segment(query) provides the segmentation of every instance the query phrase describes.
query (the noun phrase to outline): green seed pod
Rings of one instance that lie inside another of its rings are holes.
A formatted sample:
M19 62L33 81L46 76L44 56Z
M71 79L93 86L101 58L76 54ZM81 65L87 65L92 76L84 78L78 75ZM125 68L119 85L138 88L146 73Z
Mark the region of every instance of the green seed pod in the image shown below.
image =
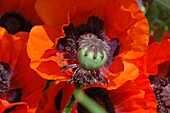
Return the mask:
M83 49L79 49L78 52L78 60L81 66L86 69L91 70L95 70L101 68L105 63L108 57L108 56L104 51L104 57L101 57L103 56L99 53L98 52L96 57L94 57L94 53L93 52L89 52L86 56L86 50L88 49L84 48L81 48Z
M110 48L105 41L103 41L96 36L96 35L89 33L85 34L80 36L82 40L79 43L78 55L77 55L79 63L84 69L91 70L95 70L100 68L104 65L108 58Z

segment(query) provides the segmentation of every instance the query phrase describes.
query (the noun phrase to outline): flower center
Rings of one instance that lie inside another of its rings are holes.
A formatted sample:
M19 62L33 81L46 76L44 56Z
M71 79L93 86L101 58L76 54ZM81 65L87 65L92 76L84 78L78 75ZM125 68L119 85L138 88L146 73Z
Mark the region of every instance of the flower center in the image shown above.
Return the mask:
M17 89L10 89L10 79L12 75L12 69L10 69L9 65L7 63L1 62L0 63L0 98L3 99L8 100L10 102L16 102L20 101L22 94L22 90L21 88Z
M116 48L118 48L118 41L113 39L114 40L108 40L108 39L104 30L103 29L104 21L100 19L97 17L91 16L88 20L86 24L82 24L76 27L75 27L71 22L69 26L63 28L66 36L63 38L59 39L58 43L57 48L59 52L64 53L64 59L62 59L62 61L66 61L69 65L65 65L60 68L68 71L72 70L73 75L72 73L71 79L67 81L69 82L73 82L77 85L84 86L86 86L94 84L99 84L106 85L110 82L104 72L100 71L102 66L108 67L112 61L115 53Z
M170 111L170 82L167 76L164 76L160 78L156 76L150 76L151 84L152 82L152 87L154 91L158 104L157 107L157 111L160 113L170 113L167 111Z
M109 113L115 113L114 108L114 106L110 98L109 97L109 96L104 88L94 87L90 88L89 88L85 90L85 93L100 105ZM91 113L86 109L80 104L79 103L77 107L78 113Z
M9 65L3 62L0 62L0 97L7 93L8 89L9 91L10 86L10 82L11 72L12 71L9 66Z
M79 43L78 56L78 60L80 64L83 68L91 70L95 70L101 68L105 63L108 57L109 52L110 48L104 40L103 42L100 38L99 40L96 35L89 33L88 34L80 35L81 39L82 39Z
M18 13L12 12L10 13L5 13L0 16L0 26L5 28L5 29L9 32L7 33L14 34L20 31L24 31L28 32L30 31L32 27L31 23Z
M21 100L22 94L22 89L20 88L16 89L10 89L7 96L7 100L10 102L19 102Z

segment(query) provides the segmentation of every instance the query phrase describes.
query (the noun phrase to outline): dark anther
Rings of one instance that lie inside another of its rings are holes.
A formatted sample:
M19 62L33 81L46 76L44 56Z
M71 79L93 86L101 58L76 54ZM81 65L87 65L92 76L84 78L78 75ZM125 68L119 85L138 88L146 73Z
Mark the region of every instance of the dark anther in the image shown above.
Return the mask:
M110 62L113 62L115 56L117 56L119 52L120 47L119 44L119 40L116 38L113 39L109 41L107 41L108 44L110 48L109 55L107 60L104 66L107 67L112 63Z
M170 109L170 82L167 76L162 76L161 78L156 76L151 76L149 77L151 82L152 86L153 89L158 103L157 107L157 111L160 113L169 113Z
M170 67L169 65L168 70L167 76L170 81Z
M10 80L12 72L12 71L9 66L9 65L3 62L0 62L0 96L4 96L2 95L6 94L10 87Z
M3 113L9 113L14 110L16 110L14 109L18 106L16 105L12 107L5 110Z
M28 20L18 13L12 12L8 13L3 13L0 17L0 26L5 28L8 32L8 33L13 34L14 34L20 31L24 31L29 32L33 26L31 24Z
M56 95L55 101L55 105L57 110L59 111L61 109L61 105L62 95L62 89L60 89L57 96Z
M76 32L78 36L79 34L79 36L87 33L91 33L95 35L100 39L103 40L107 40L106 35L106 34L103 29L104 21L98 18L98 17L93 16L89 18L87 24L82 24L76 27Z
M19 102L21 100L22 94L22 89L20 88L18 89L10 89L7 96L8 96L7 99L9 102Z
M89 88L85 90L85 93L91 98L104 108L108 113L115 113L114 108L114 106L109 96L104 88L94 87L90 88ZM78 113L91 113L86 109L80 104L79 103L77 107Z
M88 24L91 26L96 26L100 29L102 29L104 24L104 20L103 22L100 18L99 20L98 17L93 16L88 19Z

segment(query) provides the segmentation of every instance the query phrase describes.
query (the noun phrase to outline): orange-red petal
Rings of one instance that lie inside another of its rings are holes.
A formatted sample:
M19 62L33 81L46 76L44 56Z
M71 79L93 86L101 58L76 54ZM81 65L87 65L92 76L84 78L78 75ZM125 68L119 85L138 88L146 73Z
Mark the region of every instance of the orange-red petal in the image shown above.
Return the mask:
M106 6L104 7L106 7L104 11L105 26L106 32L109 37L110 38L114 38L118 36L118 35L122 33L127 32L128 28L129 30L131 26L132 27L136 21L137 20L133 17L132 12L129 11L131 10L128 10L124 7L123 6L120 2L120 0L114 1L110 0Z
M140 74L140 75L135 81L139 89L145 92L144 98L149 109L150 113L157 113L156 109L157 105L157 103L153 90L151 86L150 80L149 80L148 76L144 75L145 74Z
M28 42L27 47L28 56L31 58L31 62L30 66L39 74L44 78L47 79L55 79L62 80L67 78L63 75L60 74L62 74L61 72L60 65L59 65L61 58L60 60L59 55L56 55L56 51L57 51L56 47L56 43L55 42L59 37L61 32L57 30L53 27L49 26L36 26L31 30Z
M63 24L67 24L68 22L68 11L73 3L72 0L37 0L35 6L37 12L41 19L43 20L45 24L55 26L53 27L57 27L56 28L61 30L61 29L63 25Z
M142 58L144 60L141 60L141 64L144 66L145 70L145 74L148 75L156 75L158 72L158 64L160 64L166 61L169 61L170 59L170 40L163 40L162 42L158 43L159 42L152 43L149 47L146 55Z
M61 112L65 107L65 106L70 98L74 89L71 84L64 82L60 82L56 81L51 83L50 82L50 87L46 90L42 92L41 102L42 102L44 103L40 103L40 105L38 109L37 113L61 113ZM56 105L55 100L56 102L56 97L57 97L60 90L62 90L62 94L60 95L62 95L61 99L61 103L58 103L60 107L60 110L58 110L56 109Z
M9 103L8 101L0 99L0 106L1 110L0 108L0 113L4 113L6 110L6 113L9 109L10 112L11 113L27 113L28 111L28 105L24 102L13 103ZM16 108L14 110L10 110L10 108L11 108L14 107Z
M32 61L38 60L42 58L42 57L46 51L47 50L53 48L55 45L55 38L57 38L61 35L54 27L50 26L35 26L35 28L34 26L30 32L29 37L29 38L28 42L27 47L28 54Z
M115 107L116 113L118 112L119 113L125 112L136 113L142 113L149 112L149 110L147 106L145 101L144 96L145 93L139 89L138 88L134 82L133 81L129 81L127 82L119 88L115 90L111 90L109 94L110 98L111 96L112 102L113 102Z
M12 107L16 105L17 107L12 111L10 112L25 113L28 111L30 112L28 113L35 113L35 111L38 105L40 93L43 88L44 88L45 84L45 80L40 77L35 71L30 68L30 60L27 54L26 49L27 37L24 37L28 35L24 33L22 35L23 37L19 37L12 35L8 34L5 29L0 27L0 46L1 50L0 57L0 61L9 64L13 71L13 74L11 78L10 79L10 88L12 89L16 89L21 88L22 90L22 96L20 100L20 102L10 103L5 100L2 101L5 102L6 105L2 106L1 109L4 110L5 110Z
M132 64L125 61L122 62L124 66L124 70L117 76L116 77L114 76L109 76L110 82L110 83L107 87L107 89L111 90L112 89L116 89L118 88L126 82L130 80L135 80L139 75L139 71L135 64ZM114 66L112 66L109 68L114 68Z
M23 38L25 37L17 37L13 35L8 34L6 30L4 28L0 27L0 46L1 50L0 55L0 61L3 62L4 62L10 65L11 68L14 68L17 62L20 55L21 51L23 47L26 43L26 39Z
M42 90L45 86L46 84L46 80L41 78L34 70L30 68L30 60L27 54L26 49L26 45L25 45L19 57L19 59L16 66L15 67L14 72L11 79L11 83L10 84L12 89L16 89L21 88L22 90L22 96L20 102L26 102L29 107L29 113L35 113L36 109L37 109L40 98L40 94Z

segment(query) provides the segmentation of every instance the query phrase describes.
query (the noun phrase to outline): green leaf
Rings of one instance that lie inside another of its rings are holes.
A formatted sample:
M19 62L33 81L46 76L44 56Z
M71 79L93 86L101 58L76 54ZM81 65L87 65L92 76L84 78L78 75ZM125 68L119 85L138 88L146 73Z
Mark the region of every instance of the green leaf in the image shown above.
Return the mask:
M170 11L170 0L153 0L161 6L161 7L165 8L165 9Z
M152 19L154 20L152 21L150 26L152 26L150 27L154 29L158 29L163 26L164 26L164 22L158 19L158 18L154 18L156 19Z
M159 28L156 35L156 39L154 39L158 42L162 41L161 40L161 38L165 29L165 27L161 27L163 28Z
M148 9L148 11L146 15L150 26L152 28L155 30L156 30L165 26L170 20L170 0L152 0L152 1Z
M66 105L63 111L61 112L64 113L70 113L72 110L74 106L79 98L80 96L81 98L82 93L82 89L83 87L82 86L78 86L77 88L76 86L72 95ZM78 94L76 99L74 95L76 93L77 93Z
M154 29L152 28L150 28L150 36L153 36L154 34Z
M168 31L170 35L170 22L168 22L167 25L168 27Z

